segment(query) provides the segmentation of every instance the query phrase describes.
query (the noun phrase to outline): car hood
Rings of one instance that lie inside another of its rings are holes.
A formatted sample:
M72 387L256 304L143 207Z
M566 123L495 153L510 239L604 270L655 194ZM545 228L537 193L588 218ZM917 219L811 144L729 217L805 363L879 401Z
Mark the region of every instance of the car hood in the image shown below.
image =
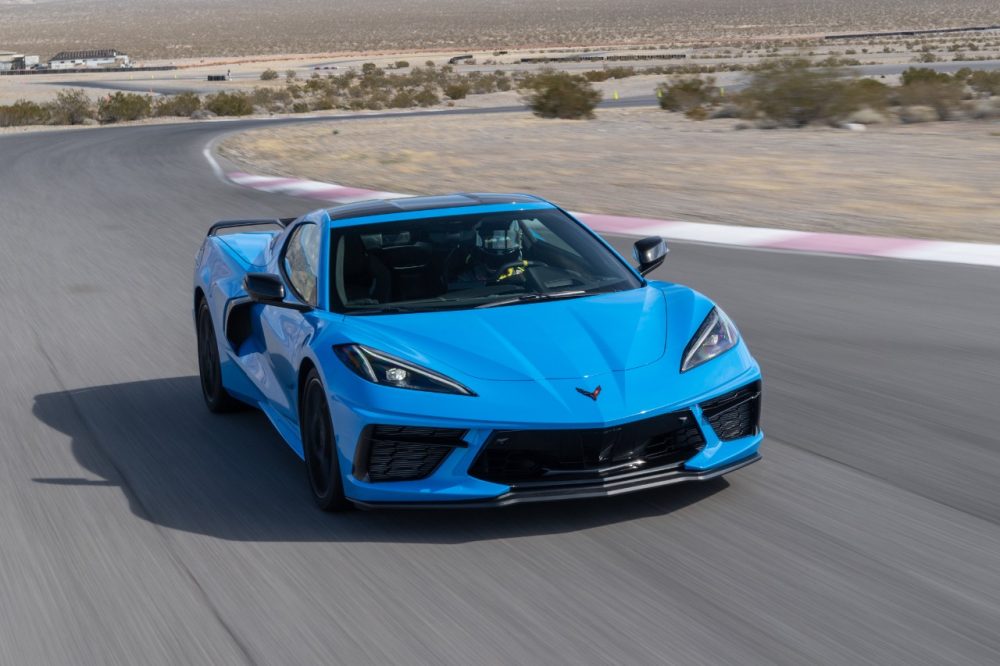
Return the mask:
M345 317L343 332L353 341L399 355L445 374L454 368L468 376L490 380L523 380L584 378L651 364L663 355L666 342L666 305L662 291L651 286L632 290L579 298L478 309L407 314Z

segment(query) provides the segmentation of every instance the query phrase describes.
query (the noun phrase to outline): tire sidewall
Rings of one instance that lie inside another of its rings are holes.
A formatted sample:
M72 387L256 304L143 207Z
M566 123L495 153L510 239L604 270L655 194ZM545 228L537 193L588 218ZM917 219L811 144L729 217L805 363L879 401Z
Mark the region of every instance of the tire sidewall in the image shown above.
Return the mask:
M324 386L316 370L312 368L306 378L301 395L300 430L306 467L306 474L310 492L318 506L325 511L336 511L343 510L351 506L344 494L343 479L340 467L338 447L336 441L336 433L328 403ZM321 403L327 423L327 427L331 441L332 451L329 473L330 483L326 493L321 495L315 488L312 471L317 462L313 457L310 443L306 441L304 426L309 422L310 415L305 412L310 409L309 395L313 391L319 391L322 397Z
M199 349L199 364L200 384L205 402L211 411L218 411L222 406L223 388L221 384L221 367L217 345L217 340L214 333L214 325L211 319L211 313L207 303L203 299L200 304L196 323ZM214 380L212 384L212 395L206 387L204 362L201 353L201 346L214 344L216 348L212 352L212 357L215 364L214 373ZM211 333L211 339L204 339L203 332L205 319L207 322L208 329Z

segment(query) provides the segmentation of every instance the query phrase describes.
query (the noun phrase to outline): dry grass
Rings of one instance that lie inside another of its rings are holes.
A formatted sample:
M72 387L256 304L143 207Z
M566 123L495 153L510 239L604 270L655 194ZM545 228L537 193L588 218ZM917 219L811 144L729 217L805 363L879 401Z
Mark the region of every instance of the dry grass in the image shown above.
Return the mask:
M409 0L343 0L335 4L325 0L213 0L132 0L123 3L98 0L63 0L33 3L22 0L0 0L0 46L49 56L62 49L114 47L143 58L179 58L192 56L430 48L464 49L505 48L527 45L587 45L633 43L669 44L695 40L735 40L764 36L802 35L834 31L882 30L996 23L995 0L971 0L943 5L935 0L851 0L805 3L800 0L771 0L749 3L726 0L575 0L571 5L523 0Z
M382 190L422 193L457 191L525 191L540 194L576 210L646 217L851 233L1000 242L1000 191L996 188L995 165L1000 163L1000 143L988 135L995 126L972 123L936 123L925 126L881 128L862 133L822 129L733 132L733 120L694 122L655 109L598 111L598 119L587 123L536 119L527 114L364 121L338 126L338 135L327 125L307 125L257 130L229 138L222 147L223 156L259 172L308 178Z

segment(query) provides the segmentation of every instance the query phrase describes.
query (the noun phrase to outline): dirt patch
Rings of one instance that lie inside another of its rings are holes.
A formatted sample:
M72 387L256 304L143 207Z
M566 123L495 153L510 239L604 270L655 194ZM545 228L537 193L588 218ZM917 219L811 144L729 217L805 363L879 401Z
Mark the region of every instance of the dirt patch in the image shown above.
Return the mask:
M460 191L515 191L537 193L575 211L844 233L990 242L1000 242L1000 191L996 176L1000 147L996 123L960 122L878 128L863 132L828 129L735 131L733 120L697 122L650 108L601 110L594 121L539 120L526 113L428 118L371 120L336 124L312 124L255 130L232 136L220 145L220 154L253 172L305 178L379 190L421 193Z

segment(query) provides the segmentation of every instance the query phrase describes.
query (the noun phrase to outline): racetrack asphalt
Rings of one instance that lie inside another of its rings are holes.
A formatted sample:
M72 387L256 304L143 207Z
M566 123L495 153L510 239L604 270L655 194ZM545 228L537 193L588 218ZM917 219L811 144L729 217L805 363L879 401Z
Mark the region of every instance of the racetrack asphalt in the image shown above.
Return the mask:
M0 342L0 664L661 663L696 664L991 664L1000 662L1000 353L1000 270L943 264L824 256L677 243L658 277L687 283L715 298L738 322L765 371L764 460L723 480L608 499L483 511L391 511L325 515L311 507L302 465L258 413L211 416L200 403L190 289L194 255L211 221L222 218L298 215L316 204L231 186L219 181L201 155L206 143L221 133L259 124L243 120L0 136Z

